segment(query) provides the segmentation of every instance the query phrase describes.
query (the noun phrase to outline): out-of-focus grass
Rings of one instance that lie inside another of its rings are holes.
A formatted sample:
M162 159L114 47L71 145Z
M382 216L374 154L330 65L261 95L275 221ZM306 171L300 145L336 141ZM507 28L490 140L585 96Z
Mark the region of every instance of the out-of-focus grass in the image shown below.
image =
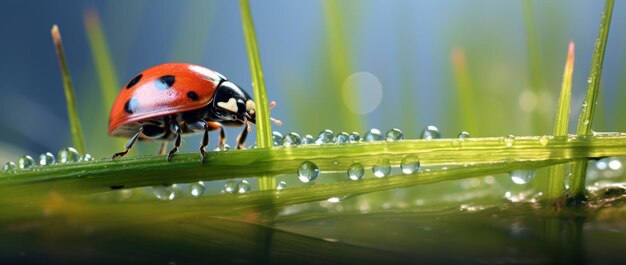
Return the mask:
M51 33L61 69L62 76L67 108L69 123L70 121L70 127L72 142L75 147L79 152L84 153L85 149L84 138L83 132L78 113L75 94L73 88L70 74L67 65L64 53L61 36L57 24L52 27Z
M526 43L527 45L529 62L528 63L531 91L538 97L544 86L542 64L541 65L540 55L538 35L536 31L535 18L533 11L532 1L524 0L522 1L523 11L523 15L526 32ZM532 125L534 133L543 133L547 125L545 116L540 112L538 108L536 108L531 112L532 118Z

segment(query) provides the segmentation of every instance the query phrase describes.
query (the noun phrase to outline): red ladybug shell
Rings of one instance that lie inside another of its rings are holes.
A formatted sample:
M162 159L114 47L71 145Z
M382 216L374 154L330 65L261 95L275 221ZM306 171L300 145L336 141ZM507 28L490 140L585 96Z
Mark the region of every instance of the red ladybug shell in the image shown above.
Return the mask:
M202 66L183 63L167 63L150 68L137 75L121 90L112 107L109 122L109 136L131 136L136 133L139 126L137 123L146 120L197 109L204 107L210 103L220 82L226 79L218 73Z

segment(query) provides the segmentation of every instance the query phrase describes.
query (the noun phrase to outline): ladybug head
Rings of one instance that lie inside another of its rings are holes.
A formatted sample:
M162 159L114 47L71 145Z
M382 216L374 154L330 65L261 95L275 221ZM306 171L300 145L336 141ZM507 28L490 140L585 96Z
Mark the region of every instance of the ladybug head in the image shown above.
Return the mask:
M217 87L211 107L213 114L222 121L227 122L232 121L245 123L248 122L256 123L255 114L255 104L251 97L242 89L230 81L224 81Z

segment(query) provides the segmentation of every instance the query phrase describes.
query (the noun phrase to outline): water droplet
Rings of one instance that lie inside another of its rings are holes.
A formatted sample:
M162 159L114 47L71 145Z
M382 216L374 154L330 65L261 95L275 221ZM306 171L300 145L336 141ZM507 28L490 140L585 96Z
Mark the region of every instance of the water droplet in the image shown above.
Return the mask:
M386 133L386 141L390 142L391 141L396 141L403 140L404 138L404 136L400 129L394 128L393 128Z
M419 170L420 166L420 162L417 156L415 155L406 155L401 161L401 169L404 174L410 174L415 173Z
M359 180L363 178L364 174L364 168L361 163L353 163L349 168L347 172L350 179L353 180Z
M325 144L334 142L334 134L331 130L327 129L319 133L318 137L315 142L315 144Z
M546 146L549 142L549 136L545 135L544 135L539 138L539 144L542 146Z
M215 146L217 147L213 150L216 151L224 151L229 150L232 148L227 144L226 143L222 146ZM255 145L252 149L256 148L256 145Z
M533 178L535 174L535 170L533 169L517 169L519 170L514 170L510 172L511 180L516 184L520 185L525 184L531 181Z
M83 157L83 161L95 161L95 159L89 154L85 154Z
M289 133L283 137L282 141L282 145L285 146L296 146L301 144L301 139L300 135L294 132L291 132Z
M584 119L583 122L584 125L588 125L590 121L588 120L590 119Z
M612 157L613 158L609 158L608 164L608 168L612 170L618 170L622 169L622 163L618 158Z
M308 134L302 139L302 143L303 145L314 144L315 142L315 140L312 135Z
M274 130L272 134L273 146L280 146L282 143L283 135L279 132Z
M582 105L580 106L585 107L587 107L588 103L587 105L587 101L583 101Z
M299 166L297 170L297 173L300 180L305 183L311 182L315 180L318 176L320 172L318 166L313 163L309 161L303 161Z
M47 153L44 153L39 156L39 165L43 166L48 165L50 165L56 163L56 160L53 154L49 152L45 152Z
M25 155L27 156L22 156L18 161L17 165L19 169L27 169L32 167L36 165L35 161L34 160L31 156Z
M515 140L515 136L514 135L510 135L506 137L505 136L504 141L505 145L509 147L513 146Z
M189 188L190 190L190 194L195 197L199 197L199 196L203 195L206 190L204 183L201 181L193 183L192 183Z
M459 133L458 137L459 139L463 139L470 138L470 136L469 132L465 131L461 131L463 132Z
M587 83L592 83L593 79L594 78L589 77L587 80Z
M58 162L61 163L65 163L76 162L80 161L80 155L76 149L72 147L68 147L61 149L58 153Z
M250 191L250 185L248 181L246 180L242 180L237 183L236 189L238 193L245 193Z
M429 124L421 133L421 138L424 139L437 139L441 138L441 134L439 130L436 126L430 125Z
M17 167L15 163L11 162L7 162L3 165L2 170L3 172L14 171Z
M380 141L384 139L383 138L382 134L379 129L373 128L364 134L363 140L366 142Z
M166 201L169 200L173 200L175 197L175 191L174 189L175 185L165 185L163 186L153 186L153 192L157 199Z
M232 180L229 180L225 182L224 188L222 192L227 193L234 193L237 187L237 183L236 182Z
M340 132L335 138L335 143L337 144L341 144L348 143L350 138L349 134L345 132Z
M351 143L353 143L360 142L361 138L359 133L357 132L353 132L350 134L349 141Z
M277 190L282 190L286 188L287 186L286 182L285 181L281 181L277 184L276 189Z
M391 170L391 167L389 159L385 158L379 158L376 164L372 168L372 170L375 176L381 178L386 176L390 174Z

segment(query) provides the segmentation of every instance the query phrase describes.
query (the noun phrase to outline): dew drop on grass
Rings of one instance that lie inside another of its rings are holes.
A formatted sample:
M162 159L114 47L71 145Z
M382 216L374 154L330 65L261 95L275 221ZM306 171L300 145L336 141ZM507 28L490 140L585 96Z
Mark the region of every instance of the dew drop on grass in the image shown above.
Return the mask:
M224 151L229 150L232 148L227 144L226 143L222 146L218 146L213 150L216 151ZM252 149L256 148L256 145L255 145Z
M341 144L348 143L350 138L349 134L345 132L340 132L335 138L335 143L337 144Z
M419 170L420 166L420 162L417 156L415 155L406 155L401 161L401 169L404 174L410 174L415 173Z
M250 185L248 181L246 180L242 180L238 182L236 188L237 193L245 193L250 191Z
M276 189L277 190L282 190L286 188L287 186L286 182L285 181L281 181L277 184Z
M7 162L3 165L2 170L4 172L14 171L17 167L15 163L11 162Z
M542 146L547 146L547 145L549 142L549 136L545 135L544 135L539 138L539 144Z
M465 131L461 131L463 132L459 133L458 137L459 139L463 139L470 138L470 136L469 132Z
M53 154L49 152L45 152L47 153L44 153L39 156L39 165L43 166L48 165L50 165L56 163L56 160Z
M389 159L385 158L379 158L377 161L376 165L372 166L372 170L375 176L381 178L389 175L391 171L391 167Z
M27 169L35 166L36 164L34 160L31 156L26 155L19 158L17 165L18 168L21 169Z
M302 143L303 145L314 144L315 142L315 141L312 135L308 134L302 139Z
M71 147L67 147L62 149L58 152L58 162L61 163L67 163L76 162L80 161L81 157L79 153L75 148Z
M514 170L510 172L511 179L515 184L522 185L528 183L532 180L535 175L536 170L532 169L517 169L519 170Z
M320 172L319 167L315 164L309 161L303 161L299 166L297 170L297 173L300 180L304 183L306 183L314 181L318 176Z
M300 145L302 141L300 135L294 132L291 132L289 133L283 137L282 141L282 145L285 146L295 146Z
M584 121L583 119L583 124L586 125L588 125L590 121L588 120L590 119L585 119Z
M234 193L237 187L237 183L236 182L232 180L227 180L224 185L224 189L222 191L225 193Z
M83 157L83 161L95 161L95 159L89 154L85 154Z
M197 197L198 197L204 194L206 190L204 183L201 181L193 183L189 186L189 191L192 196Z
M424 139L439 139L441 138L441 134L439 130L436 126L430 125L423 129L421 133L421 138Z
M515 136L514 135L510 135L506 137L505 136L504 141L505 145L509 147L513 146L515 140Z
M379 129L373 128L364 134L363 139L366 142L380 141L384 139L383 138L382 134Z
M390 142L392 141L396 141L403 140L404 138L404 136L401 130L396 128L393 128L386 133L386 141Z
M315 144L325 144L334 142L334 134L331 130L327 129L321 132L320 132L315 142Z
M360 142L361 138L359 133L357 132L352 132L349 137L349 142L352 143Z
M279 132L274 130L272 134L273 146L280 146L282 143L283 135Z
M153 190L154 194L157 199L166 201L175 199L175 188L174 190L175 185L164 185L162 186L153 186Z
M364 174L364 168L361 163L353 163L348 169L347 173L349 178L352 180L359 180L363 178Z

